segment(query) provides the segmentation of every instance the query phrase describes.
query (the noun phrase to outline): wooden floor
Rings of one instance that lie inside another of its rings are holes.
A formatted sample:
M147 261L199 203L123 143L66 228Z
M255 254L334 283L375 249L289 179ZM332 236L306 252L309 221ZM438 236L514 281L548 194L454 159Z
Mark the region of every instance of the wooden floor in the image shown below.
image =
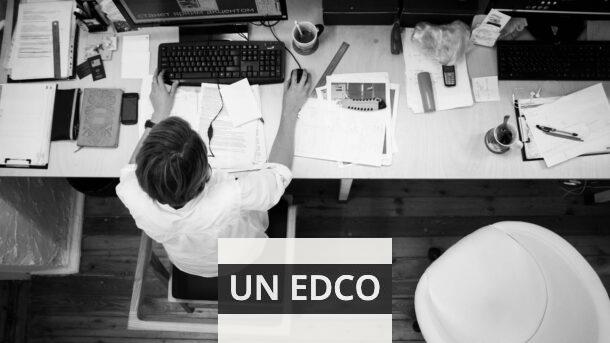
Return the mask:
M505 220L529 221L549 228L565 237L584 255L601 277L606 287L610 288L610 204L587 205L587 194L573 188L569 194L559 182L497 181L355 181L349 203L336 202L338 182L296 180L289 189L300 206L297 224L297 237L393 237L393 312L394 324L393 337L395 341L422 341L422 336L413 330L413 294L418 279L428 265L427 252L431 246L446 248L465 235L483 226ZM26 289L30 293L27 326L27 342L203 342L216 340L214 336L186 333L127 331L126 324L140 233L126 210L116 198L87 198L80 274L66 277L34 277ZM163 285L151 277L145 285L153 296L145 302L150 309L170 313L180 313L181 309L156 299L165 297ZM593 187L605 186L593 183Z

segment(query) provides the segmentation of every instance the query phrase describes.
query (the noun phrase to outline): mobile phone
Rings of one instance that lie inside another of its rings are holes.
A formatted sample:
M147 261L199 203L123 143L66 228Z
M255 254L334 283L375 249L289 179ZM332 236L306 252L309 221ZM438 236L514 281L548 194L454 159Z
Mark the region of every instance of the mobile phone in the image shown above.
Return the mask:
M125 125L132 125L138 123L138 107L139 93L125 93L122 98L121 117L121 123Z
M456 86L456 77L455 66L451 65L450 66L444 65L442 67L444 83L446 87L451 87Z

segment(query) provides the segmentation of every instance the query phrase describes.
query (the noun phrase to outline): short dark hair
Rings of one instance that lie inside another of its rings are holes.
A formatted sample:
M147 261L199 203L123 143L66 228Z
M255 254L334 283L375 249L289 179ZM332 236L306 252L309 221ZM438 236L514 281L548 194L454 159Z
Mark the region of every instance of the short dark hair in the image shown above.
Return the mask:
M154 125L136 157L136 175L141 188L152 198L163 204L178 208L183 206L202 192L209 177L209 167L207 157L207 151L204 143L198 133L194 131L186 121L178 117L170 117Z

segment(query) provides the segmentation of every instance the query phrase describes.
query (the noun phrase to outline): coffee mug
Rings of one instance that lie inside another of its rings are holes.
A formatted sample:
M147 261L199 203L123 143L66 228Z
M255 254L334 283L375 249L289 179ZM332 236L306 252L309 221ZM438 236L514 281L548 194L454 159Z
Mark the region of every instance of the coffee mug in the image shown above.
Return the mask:
M297 28L296 24L293 29L292 36L292 46L296 52L302 55L309 55L316 51L318 47L319 43L319 38L324 30L324 26L320 24L315 25L310 22L299 22Z
M496 127L489 130L486 134L484 139L486 147L493 153L497 154L501 154L505 153L510 150L511 146L515 146L521 149L522 145L518 138L518 132L515 126L508 123L509 116L505 116L504 122Z

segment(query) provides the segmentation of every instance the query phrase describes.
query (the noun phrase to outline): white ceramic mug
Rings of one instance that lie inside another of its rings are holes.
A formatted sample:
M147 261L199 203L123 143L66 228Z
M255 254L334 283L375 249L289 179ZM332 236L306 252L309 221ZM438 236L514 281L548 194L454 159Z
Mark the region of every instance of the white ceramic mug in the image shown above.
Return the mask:
M319 38L324 30L324 26L320 24L316 25L310 22L304 21L298 23L298 29L296 25L295 25L292 32L292 43L294 50L298 53L302 55L307 55L311 54L317 50L319 43ZM303 35L300 33L303 32Z
M485 144L489 151L496 154L502 154L510 150L511 146L516 146L514 147L520 148L523 146L521 141L519 140L517 128L511 124L507 122L508 118L505 118L504 122L496 127L491 129L486 133L485 138Z

